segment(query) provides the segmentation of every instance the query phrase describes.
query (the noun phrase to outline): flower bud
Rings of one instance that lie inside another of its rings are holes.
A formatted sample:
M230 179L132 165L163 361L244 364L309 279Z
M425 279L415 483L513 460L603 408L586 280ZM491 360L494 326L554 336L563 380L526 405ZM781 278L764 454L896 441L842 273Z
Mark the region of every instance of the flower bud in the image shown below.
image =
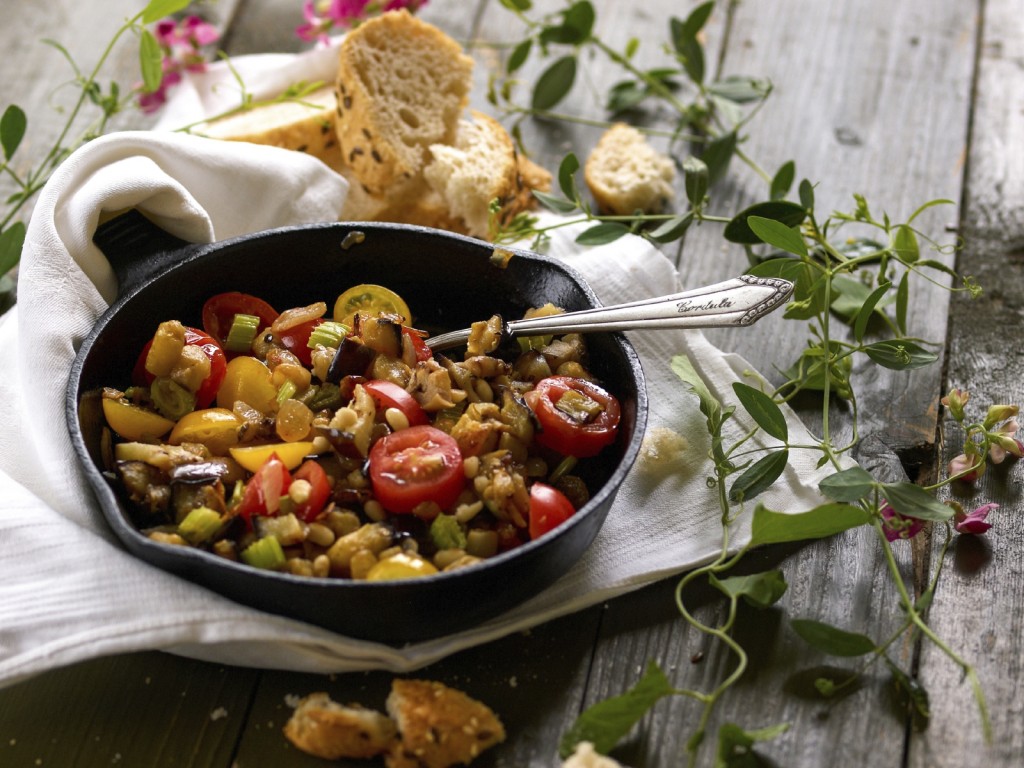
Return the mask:
M1009 405L998 404L990 406L984 420L984 424L987 429L998 423L1014 417L1019 413L1019 407L1015 405Z
M964 407L970 397L969 392L954 387L947 396L943 397L940 402L949 409L951 414L957 421L961 421L965 418Z

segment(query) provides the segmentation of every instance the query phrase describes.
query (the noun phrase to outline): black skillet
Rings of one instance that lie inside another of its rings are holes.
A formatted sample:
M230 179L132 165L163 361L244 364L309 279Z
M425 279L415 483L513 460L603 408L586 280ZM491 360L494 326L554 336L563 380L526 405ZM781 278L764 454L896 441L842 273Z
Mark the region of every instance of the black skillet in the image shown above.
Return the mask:
M563 264L522 249L496 253L492 245L453 234L408 225L334 223L276 229L211 244L188 244L161 230L134 211L101 227L94 240L111 262L119 281L119 296L83 343L71 372L66 403L71 438L105 518L124 546L138 558L249 606L314 624L347 636L397 645L441 636L470 628L507 610L552 584L579 560L602 526L618 489L638 452L646 421L647 403L643 372L633 348L620 333L596 333L587 336L591 370L623 403L623 418L618 442L587 463L586 476L593 498L569 521L544 537L473 567L413 580L382 582L305 578L246 567L199 550L154 542L137 531L117 486L102 469L103 422L98 395L103 386L125 387L139 351L161 320L174 319L199 327L203 301L218 292L241 291L258 296L280 309L333 299L348 287L362 283L380 283L399 293L410 304L416 326L442 330L460 328L496 313L517 318L528 307L551 302L572 312L599 304L581 276Z

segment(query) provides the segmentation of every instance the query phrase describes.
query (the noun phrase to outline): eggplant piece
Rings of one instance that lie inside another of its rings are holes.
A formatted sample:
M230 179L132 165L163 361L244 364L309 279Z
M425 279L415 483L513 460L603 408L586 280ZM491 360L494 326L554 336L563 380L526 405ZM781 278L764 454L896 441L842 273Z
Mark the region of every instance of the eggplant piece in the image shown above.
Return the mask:
M342 340L336 353L328 369L326 381L338 385L347 376L364 376L368 368L372 363L376 353L354 337L348 336Z

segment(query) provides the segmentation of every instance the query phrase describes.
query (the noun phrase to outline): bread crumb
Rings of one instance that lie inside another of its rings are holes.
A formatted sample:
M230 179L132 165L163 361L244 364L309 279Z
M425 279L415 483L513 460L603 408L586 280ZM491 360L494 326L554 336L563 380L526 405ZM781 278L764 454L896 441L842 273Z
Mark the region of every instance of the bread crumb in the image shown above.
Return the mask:
M624 768L621 764L611 758L596 752L592 743L584 741L577 744L574 753L562 764L561 768Z
M689 447L689 443L684 436L675 431L665 427L656 427L649 430L642 441L640 459L640 468L650 470L663 470L680 461Z
M606 131L588 157L584 167L584 178L600 209L618 215L629 216L639 211L643 213L657 213L665 209L674 196L673 184L675 172L672 160L652 147L640 131L624 123L617 123Z
M214 722L227 717L228 715L227 709L223 707L219 707L210 712L210 719Z

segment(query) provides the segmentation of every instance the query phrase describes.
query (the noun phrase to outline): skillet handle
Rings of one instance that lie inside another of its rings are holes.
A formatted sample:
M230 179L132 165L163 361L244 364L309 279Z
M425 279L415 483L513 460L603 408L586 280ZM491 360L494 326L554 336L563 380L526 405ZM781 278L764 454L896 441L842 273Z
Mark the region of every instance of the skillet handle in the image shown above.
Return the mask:
M153 275L166 267L179 262L199 245L183 240L163 230L135 208L100 225L92 240L108 259L118 281L118 295L122 296L141 286Z

